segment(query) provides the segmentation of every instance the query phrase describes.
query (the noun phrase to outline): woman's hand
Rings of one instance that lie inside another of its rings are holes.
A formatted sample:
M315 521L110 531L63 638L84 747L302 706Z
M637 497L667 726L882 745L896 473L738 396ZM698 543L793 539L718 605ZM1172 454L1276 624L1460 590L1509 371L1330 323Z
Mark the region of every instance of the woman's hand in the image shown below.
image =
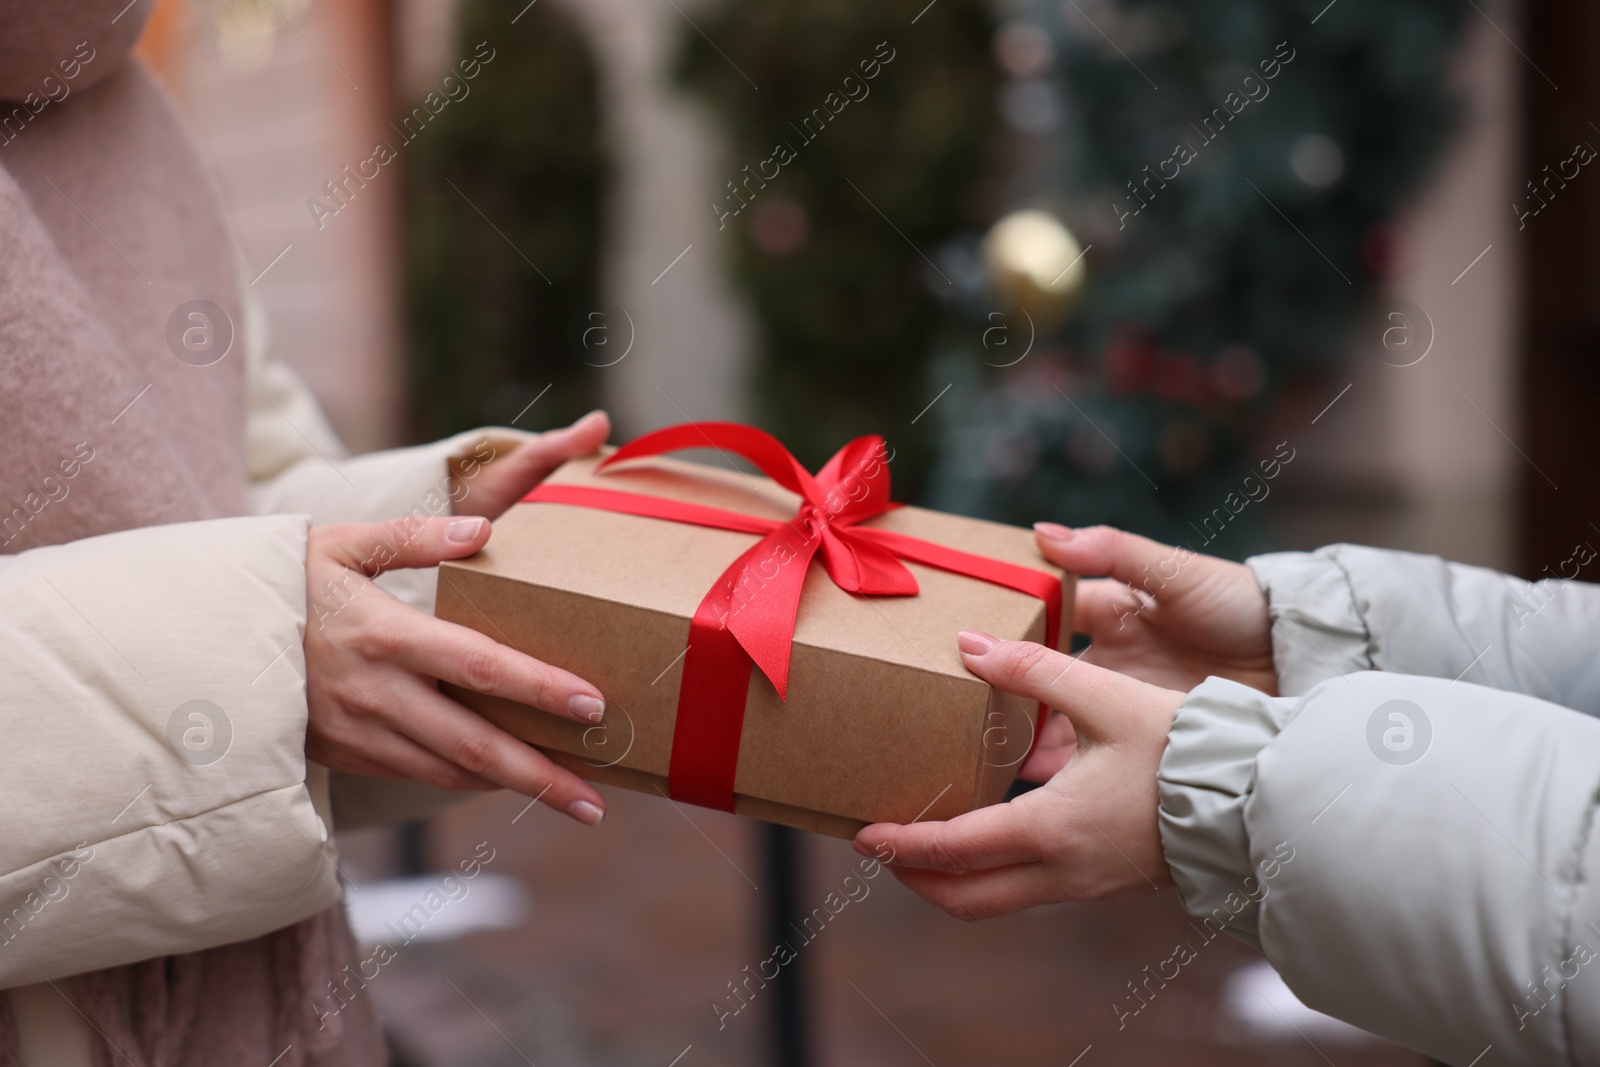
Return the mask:
M431 566L475 553L490 539L490 523L478 517L400 519L378 524L345 523L311 529L307 558L308 612L305 646L308 706L306 756L330 768L357 774L413 779L454 790L508 788L529 795L590 825L600 822L605 802L590 785L439 691L436 679L522 703L583 723L599 722L605 707L600 693L581 678L533 659L473 630L435 618L404 604L370 580L382 570Z
M945 822L904 825L881 823L864 828L855 839L856 851L879 858L892 849L894 874L913 891L960 919L975 920L1052 902L1132 896L1152 892L1172 884L1159 837L1157 771L1173 716L1186 694L1150 685L1032 643L999 641L985 634L962 633L959 643L967 668L999 688L1039 700L1064 712L1061 733L1041 739L1041 749L1054 745L1062 765L1048 783L1007 803L984 808Z
M1078 583L1073 628L1093 642L1082 658L1087 662L1169 689L1188 691L1211 675L1229 678L1272 695L1277 694L1277 675L1273 660L1270 613L1264 596L1247 566L1164 545L1109 527L1074 529L1041 522L1034 527L1040 549L1049 561L1091 580Z
M539 435L477 468L453 518L404 518L377 524L349 523L311 529L307 560L308 620L305 641L308 705L306 756L330 768L351 773L420 780L447 789L511 788L592 825L604 816L604 799L591 786L439 691L437 680L522 703L587 724L601 721L605 704L597 689L573 674L540 662L471 629L440 620L405 605L370 580L383 570L429 566L476 553L490 538L489 518L497 517L565 460L594 452L611 432L607 416L595 411L567 428Z
M609 437L611 429L608 417L603 411L593 411L564 428L543 433L476 467L452 511L458 515L475 515L494 520L568 459L593 454Z

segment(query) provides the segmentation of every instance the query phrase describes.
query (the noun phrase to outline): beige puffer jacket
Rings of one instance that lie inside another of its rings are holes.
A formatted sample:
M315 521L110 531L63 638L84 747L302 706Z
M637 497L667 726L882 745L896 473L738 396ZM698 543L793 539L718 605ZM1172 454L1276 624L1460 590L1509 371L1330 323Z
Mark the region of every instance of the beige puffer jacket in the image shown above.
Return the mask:
M148 527L0 556L0 638L5 748L0 796L0 987L10 999L28 1067L89 1067L92 1032L70 1001L72 975L128 960L170 955L255 937L314 915L341 899L332 830L408 818L445 804L452 796L421 785L332 774L305 759L305 552L310 524L449 513L449 459L468 455L488 437L501 451L525 435L513 430L471 432L423 446L349 458L306 388L284 366L263 360L260 330L247 329L251 404L245 428L254 516ZM433 571L383 574L378 583L421 610L432 611ZM192 763L172 758L179 747L195 752Z

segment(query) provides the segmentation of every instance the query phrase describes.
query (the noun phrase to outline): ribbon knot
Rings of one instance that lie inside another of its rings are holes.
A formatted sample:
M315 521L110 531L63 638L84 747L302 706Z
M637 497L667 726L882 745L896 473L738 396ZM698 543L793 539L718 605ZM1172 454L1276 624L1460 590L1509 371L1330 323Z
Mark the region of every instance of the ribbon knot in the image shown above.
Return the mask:
M895 555L873 543L870 532L856 525L899 506L891 500L886 442L879 436L858 437L841 450L813 477L775 437L750 427L726 422L669 427L643 436L617 450L600 465L600 470L634 458L707 445L745 457L773 480L802 497L795 518L786 523L752 519L766 536L726 569L721 583L729 599L721 621L753 662L786 700L793 635L804 577L814 556L819 553L825 571L838 586L851 594L910 596L919 592L915 577Z

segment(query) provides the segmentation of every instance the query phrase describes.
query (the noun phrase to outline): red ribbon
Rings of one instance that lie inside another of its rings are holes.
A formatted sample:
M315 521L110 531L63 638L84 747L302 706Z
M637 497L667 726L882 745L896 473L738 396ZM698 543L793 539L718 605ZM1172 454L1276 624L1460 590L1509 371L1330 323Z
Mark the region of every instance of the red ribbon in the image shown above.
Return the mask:
M640 457L708 446L746 458L777 483L802 497L796 517L786 522L646 495L584 486L538 485L522 502L574 505L760 535L761 539L726 569L700 604L692 620L679 697L669 771L669 792L674 799L730 812L751 667L758 666L782 698L786 698L792 641L804 578L818 552L825 570L840 588L858 595L916 595L918 584L903 559L1014 589L1045 600L1048 645L1056 647L1063 599L1062 582L1049 573L964 552L900 533L859 525L900 505L890 499L885 443L878 435L851 440L814 477L770 434L741 424L716 422L673 426L643 436L613 452L597 469Z

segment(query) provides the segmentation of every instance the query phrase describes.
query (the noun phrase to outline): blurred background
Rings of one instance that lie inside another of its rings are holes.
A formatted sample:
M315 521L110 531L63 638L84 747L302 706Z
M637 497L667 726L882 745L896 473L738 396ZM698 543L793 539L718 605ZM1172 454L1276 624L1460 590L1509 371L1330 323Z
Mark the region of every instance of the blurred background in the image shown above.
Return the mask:
M493 422L545 429L603 404L624 438L684 419L745 419L778 433L812 466L863 432L889 438L900 498L1009 521L1109 522L1224 556L1350 540L1438 553L1535 577L1600 536L1584 509L1596 476L1587 407L1594 397L1600 197L1581 164L1594 156L1600 13L1574 0L1185 0L163 0L140 46L191 121L235 216L277 353L308 378L352 448L386 447ZM795 983L731 992L772 949L768 926L788 907L808 912L856 864L845 842L778 836L732 817L611 790L609 819L591 832L504 794L469 800L422 827L344 835L357 926L374 938L460 862L492 853L485 872L363 990L383 1005L400 1062L419 1065L1006 1064L1420 1064L1420 1059L1305 1011L1247 948L1221 938L1164 985L1147 977L1192 930L1172 893L1133 903L1047 909L971 927L949 920L882 877L787 969Z

